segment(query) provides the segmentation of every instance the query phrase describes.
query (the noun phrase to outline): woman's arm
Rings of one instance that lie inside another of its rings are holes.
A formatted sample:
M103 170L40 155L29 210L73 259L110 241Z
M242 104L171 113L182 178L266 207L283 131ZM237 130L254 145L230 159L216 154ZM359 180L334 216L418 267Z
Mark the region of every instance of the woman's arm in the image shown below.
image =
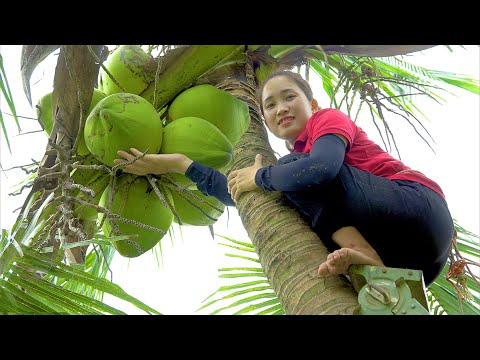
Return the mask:
M333 134L327 134L318 138L313 145L309 157L304 158L285 164L274 166L268 166L258 170L255 176L255 181L258 186L268 191L297 191L306 190L313 186L326 184L336 177L345 157L345 150L346 144L341 138Z
M262 167L260 161L255 172L251 172L253 167L237 170L230 173L228 179L228 188L235 202L242 192L252 190L252 185L268 191L300 191L307 190L313 186L325 184L333 180L338 173L345 157L345 149L346 145L345 140L334 134L327 134L318 138L313 145L310 156L286 164Z
M234 206L242 192L253 190L258 187L268 191L297 191L306 190L315 185L325 184L334 179L344 161L346 143L343 139L333 134L326 134L317 139L314 143L309 157L281 165L262 167L262 157L258 154L252 166L230 172L228 179L223 174L212 168L193 161L182 154L148 154L124 168L124 171L138 175L155 174L161 174L175 172L184 174L197 185L197 187L204 195L213 196L227 206ZM136 149L131 149L133 155L120 150L118 154L126 159L131 160L142 153ZM126 160L116 159L115 164L121 164Z
M212 196L227 206L235 206L235 203L229 193L227 187L227 177L215 169L193 161L186 171L184 175L196 184L199 191L208 196Z
M227 181L226 176L215 169L195 162L183 154L147 154L138 159L132 164L127 165L123 169L124 172L142 176L149 174L154 174L159 175L167 173L181 173L194 182L199 190L205 195L214 197L227 206L236 206L227 190ZM114 164L122 164L135 158L143 154L138 149L130 148L131 154L121 150L116 153L123 159L115 159Z
M183 154L146 154L146 155L138 159L132 164L127 165L123 170L124 172L142 176L149 174L153 174L158 175L168 173L185 173L189 166L193 161ZM125 151L120 150L116 153L122 157L122 159L115 159L114 163L118 165L132 160L137 157L143 154L142 152L134 148L130 148L131 154Z

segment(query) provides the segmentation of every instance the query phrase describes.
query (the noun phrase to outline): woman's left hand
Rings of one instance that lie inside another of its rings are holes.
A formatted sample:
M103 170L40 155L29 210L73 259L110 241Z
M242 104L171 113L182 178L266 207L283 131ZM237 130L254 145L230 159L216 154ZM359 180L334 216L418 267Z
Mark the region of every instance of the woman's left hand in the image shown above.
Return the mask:
M258 153L255 158L255 162L252 166L233 171L229 174L227 180L228 182L227 187L230 194L234 202L236 203L239 197L243 192L255 190L258 187L255 182L255 177L256 173L259 169L263 167L262 162L262 156Z

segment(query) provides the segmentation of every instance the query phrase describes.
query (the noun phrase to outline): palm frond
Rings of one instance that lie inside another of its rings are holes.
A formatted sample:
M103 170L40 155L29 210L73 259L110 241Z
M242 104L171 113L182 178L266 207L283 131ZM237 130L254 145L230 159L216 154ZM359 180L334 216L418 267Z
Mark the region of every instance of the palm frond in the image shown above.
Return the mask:
M196 310L199 311L215 304L220 307L215 308L210 314L212 315L229 310L233 315L250 314L266 315L269 314L284 314L283 309L271 286L270 286L261 266L259 266L259 261L254 249L253 244L236 240L226 236L214 234L228 241L224 243L219 244L237 251L234 253L225 253L227 257L240 259L242 263L249 264L253 263L257 266L239 266L219 269L220 274L219 277L226 280L227 285L221 286L204 300L204 304ZM233 284L231 279L237 280ZM237 279L242 279L239 283Z
M453 221L457 232L456 244L456 248L460 252L460 256L464 259L477 264L478 269L471 269L472 265L458 274L449 281L450 277L449 271L452 267L452 256L448 261L441 274L434 283L429 286L429 290L432 294L436 302L447 314L452 315L464 314L467 315L476 315L480 314L480 276L475 274L475 270L478 275L480 268L480 263L477 262L480 257L480 248L479 235L473 233L460 226L456 220Z
M473 93L479 96L480 90L478 80L466 75L429 69L410 63L398 57L390 57L386 58L375 59L375 61L381 69L397 74L405 78L408 78L413 81L416 80L420 80L426 83L445 83Z
M439 103L446 103L440 92L452 93L439 85L448 84L479 95L480 88L477 80L467 76L427 69L407 62L403 58L395 57L380 58L360 57L334 54L330 55L315 49L305 49L310 58L310 65L314 72L320 77L324 89L331 101L330 106L344 110L355 122L364 104L370 112L372 120L383 142L385 149L391 153L393 145L401 159L394 135L388 124L386 114L402 117L413 129L420 138L435 152L431 144L434 140L420 118L425 116L415 103L419 96L427 97ZM356 115L351 114L356 108Z
M31 94L30 87L30 78L33 72L38 65L49 55L60 47L60 45L22 45L21 62L21 68L20 68L22 79L24 92L31 106L32 104Z
M106 279L109 271L111 272L110 265L116 252L115 248L111 244L111 239L101 234L96 234L91 240L87 241L87 244L92 244L91 250L87 254L84 265L70 264L70 265L91 275L96 278ZM102 301L104 297L104 292L82 281L70 280L63 278L59 278L50 274L46 274L44 278L49 281L60 285L65 289ZM86 245L81 242L75 246L81 246Z
M0 303L0 311L5 314L31 314L46 313L69 314L122 314L124 313L91 297L66 288L63 284L57 284L37 274L47 273L65 281L81 282L101 292L105 292L130 303L149 314L160 314L159 312L123 291L118 285L76 269L46 255L37 252L21 244L22 256L14 256L0 279L0 291L2 295Z
M102 237L100 233L86 242L92 245L92 251L87 255L85 267L68 265L61 260L52 257L52 247L45 247L40 251L36 251L29 246L34 237L43 230L47 221L42 215L42 211L49 203L52 197L48 197L42 203L31 219L27 218L39 194L33 194L19 218L10 231L2 229L2 236L0 242L0 313L11 314L39 313L44 314L123 314L123 312L103 303L103 294L107 293L122 300L130 303L149 314L160 314L160 313L124 291L121 287L105 279L106 272L115 252L111 242L119 239ZM86 245L83 242L59 245L61 252L67 247ZM95 247L100 246L100 251Z
M3 95L11 111L16 123L19 133L21 130L20 125L18 119L13 99L8 82L8 80L4 69L2 56L0 53L0 88ZM0 106L0 124L2 127L3 133L5 137L8 148L11 154L11 148L10 144L2 113ZM1 100L0 103L1 106Z

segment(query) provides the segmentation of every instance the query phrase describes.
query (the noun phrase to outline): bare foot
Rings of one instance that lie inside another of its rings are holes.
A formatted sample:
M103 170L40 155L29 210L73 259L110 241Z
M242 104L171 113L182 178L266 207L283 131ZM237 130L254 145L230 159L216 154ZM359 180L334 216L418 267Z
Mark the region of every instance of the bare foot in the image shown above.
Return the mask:
M349 248L342 248L335 251L327 256L327 260L319 266L318 275L323 277L331 275L348 274L348 269L351 264L361 264L379 266L384 266L384 265L380 258L376 253L364 252L359 251Z

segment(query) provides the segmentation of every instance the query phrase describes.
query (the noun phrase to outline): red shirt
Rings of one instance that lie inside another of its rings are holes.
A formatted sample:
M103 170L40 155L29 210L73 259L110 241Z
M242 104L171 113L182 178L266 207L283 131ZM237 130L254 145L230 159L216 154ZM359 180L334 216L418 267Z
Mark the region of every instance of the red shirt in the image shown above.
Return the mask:
M443 192L438 184L421 173L406 166L401 161L394 158L375 143L369 139L366 133L358 126L345 114L339 110L328 108L315 112L307 123L305 129L298 137L295 142L293 152L302 152L309 153L316 139L323 135L332 133L343 135L348 141L344 162L359 169L369 172L375 175L385 177L392 180L404 180L415 181L433 190L439 194L445 199Z

